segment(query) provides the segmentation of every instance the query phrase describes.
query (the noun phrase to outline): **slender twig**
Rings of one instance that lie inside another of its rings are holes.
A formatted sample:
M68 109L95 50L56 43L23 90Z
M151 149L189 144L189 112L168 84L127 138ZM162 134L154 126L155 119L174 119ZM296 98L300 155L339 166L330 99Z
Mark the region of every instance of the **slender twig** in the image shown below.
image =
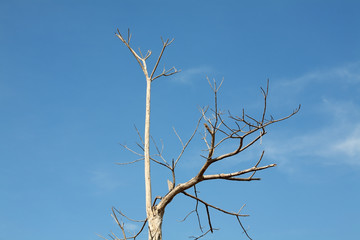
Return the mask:
M143 220L135 220L128 217L123 213L119 210L113 207L112 210L113 213L112 216L118 225L121 229L123 233L124 237L125 238L121 239L117 238L117 240L135 239L133 240L135 240L137 236L139 236L144 229L145 226L147 222L147 219ZM120 223L116 215L116 212L120 214L120 215L133 222L141 222L143 223L140 229L137 233L130 237L126 237L125 232L124 223Z
M203 237L209 233L210 231L211 233L211 230L210 228L209 230L204 233L201 235L197 237L193 236L188 237L190 238L194 238L192 239L197 240ZM212 230L215 230L213 231L218 230L220 229L214 228L213 228Z
M235 172L229 173L224 174L224 173L208 175L204 175L203 178L203 180L222 179L233 180L237 178L233 178L233 177L242 175L247 173L254 172L277 166L275 165L277 164L271 164L266 166L260 167L253 167L248 169Z
M194 212L196 211L194 210L190 211L182 220L179 220L179 222L183 222Z
M174 165L175 167L182 156L190 142L191 142L197 131L200 123L202 119L202 116L201 116L198 121L196 125L195 129L192 134L188 140L184 145L183 142L182 142L180 137L175 130L175 127L174 130L180 141L182 145L183 146L181 151L176 160L175 161Z
M123 213L118 209L114 207L112 207L112 210L115 215L115 212L119 213L120 215L124 217L130 221L135 222L146 222L146 218L145 220L137 220L130 218L126 215Z
M232 212L227 211L221 208L220 208L208 203L201 199L188 193L184 191L185 192L181 192L185 195L198 201L207 206L212 208L229 215L245 217L250 216L248 215L240 214Z
M162 150L159 149L156 143L156 142L152 136L151 137L151 138L155 147L156 150L158 154L156 155L161 158L161 159L164 163L165 165L169 166L168 162L165 160L162 154Z
M213 233L213 229L212 225L209 211L208 206L209 205L205 205L207 214L208 222L211 233Z
M195 211L196 213L198 222L200 230L202 231L200 232L203 232L203 228L202 227L200 218L198 210L199 201L197 199L196 201ZM195 197L199 198L198 197L196 187L196 185L194 185L194 191Z
M137 135L138 135L140 140L143 146L144 144L144 142L140 133L136 126L137 125L134 125L135 131L136 129Z
M236 216L237 219L240 225L247 237L251 240L253 239L248 235L248 234L241 222L239 216Z
M145 160L143 159L145 158L141 158L134 160L134 161L122 163L115 163L118 165L126 165L131 164L141 161Z
M135 154L136 155L143 157L144 155L135 151L136 150L133 150L127 146L122 144L120 144L122 147L131 152Z

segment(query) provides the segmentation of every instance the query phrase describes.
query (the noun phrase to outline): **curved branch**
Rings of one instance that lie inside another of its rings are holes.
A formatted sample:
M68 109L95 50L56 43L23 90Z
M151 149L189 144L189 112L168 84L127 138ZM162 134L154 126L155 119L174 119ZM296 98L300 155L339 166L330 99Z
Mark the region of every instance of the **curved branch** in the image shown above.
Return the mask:
M250 216L246 214L241 214L227 211L225 210L208 203L197 197L185 192L186 191L182 192L183 194L200 202L207 206L224 213L230 215L234 216L245 217Z
M139 158L141 159L137 159L135 160L130 162L120 163L116 163L114 164L121 165L127 165L132 164L137 162L142 161L145 159L143 158Z
M180 137L175 130L175 129L174 127L174 131L182 145L182 149L180 153L175 161L174 166L175 167L185 151L190 142L191 142L197 131L200 123L203 117L204 116L201 116L198 121L194 131L193 132L191 136L185 144L185 146L183 143ZM205 111L206 113L206 110Z
M135 240L141 233L144 229L145 226L147 222L147 219L143 220L135 220L128 217L120 211L113 207L112 208L112 212L113 212L112 216L122 231L124 238L122 239L118 238L114 233L112 233L116 238L116 240L122 240L133 239ZM115 211L119 213L122 216L131 221L136 222L143 222L142 226L138 232L132 236L131 237L127 237L125 232L124 223L120 223L116 215Z
M137 61L146 76L147 76L146 64L145 59L141 58L131 47L130 45L130 41L131 37L130 31L128 28L128 41L125 40L121 34L118 28L117 31L119 33L115 33L116 36L123 42L133 55Z
M266 166L260 167L254 167L244 170L236 172L230 173L225 173L227 174L222 173L218 174L206 175L203 176L203 180L223 179L229 180L246 181L257 180L261 180L259 179L253 179L250 177L246 179L238 178L233 178L247 173L259 171L276 166L276 164L271 164Z

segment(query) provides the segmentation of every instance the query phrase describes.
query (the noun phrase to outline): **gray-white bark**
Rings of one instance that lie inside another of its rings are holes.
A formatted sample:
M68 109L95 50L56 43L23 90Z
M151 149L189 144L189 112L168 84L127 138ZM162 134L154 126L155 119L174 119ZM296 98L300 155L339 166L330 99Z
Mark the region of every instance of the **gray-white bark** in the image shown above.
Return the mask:
M164 211L159 211L155 209L154 209L150 217L148 217L148 239L151 240L162 240L162 226Z
M169 76L174 74L178 72L174 67L166 71L164 68L163 72L156 76L155 74L163 53L166 47L170 45L173 40L163 41L163 46L159 56L153 69L152 70L150 76L147 67L146 60L150 57L152 52L149 50L145 56L143 56L139 49L140 55L135 52L130 46L131 35L128 31L128 38L125 40L118 29L118 33L115 34L128 48L134 56L141 68L145 76L146 80L146 109L145 116L144 149L144 165L145 187L145 191L146 213L148 225L149 233L149 240L162 240L162 224L164 209L159 209L152 205L151 175L150 162L150 118L151 96L151 83L156 79L163 76Z
M144 156L145 184L145 188L146 208L147 216L149 220L149 225L151 221L150 218L152 210L152 198L151 183L150 162L150 114L151 92L151 80L147 78L146 97L146 110L145 121L144 152Z

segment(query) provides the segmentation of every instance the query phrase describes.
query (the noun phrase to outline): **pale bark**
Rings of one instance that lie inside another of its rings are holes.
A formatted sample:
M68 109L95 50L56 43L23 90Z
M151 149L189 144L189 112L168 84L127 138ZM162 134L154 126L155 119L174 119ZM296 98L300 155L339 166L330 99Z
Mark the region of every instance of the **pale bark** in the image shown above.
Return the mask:
M145 74L147 79L146 96L146 106L145 123L144 146L144 157L145 177L145 181L146 213L148 221L148 240L162 240L162 231L163 211L159 211L154 207L152 207L152 201L151 180L150 157L150 117L151 95L151 79Z
M150 57L152 52L149 50L145 56L143 56L139 48L139 52L141 54L136 53L130 46L131 35L129 30L127 40L122 36L119 30L116 35L128 48L133 55L140 66L145 76L146 80L146 107L145 118L144 141L144 166L145 188L146 213L149 230L149 240L162 240L162 224L164 209L159 209L152 205L151 175L150 162L150 117L151 95L151 83L156 79L163 76L170 76L178 72L174 67L167 70L163 69L162 73L156 76L154 75L158 67L160 61L164 52L165 48L171 44L173 40L169 40L163 41L163 46L159 56L153 69L149 75L147 68L146 60Z
M152 211L152 199L151 182L150 161L150 111L151 89L151 80L147 78L146 97L146 107L145 124L144 145L144 159L145 181L145 188L146 208L147 216L149 220L149 225L151 221L151 220L150 216Z
M148 239L151 240L162 240L162 225L164 212L163 211L153 210L152 214L148 219L148 229L149 227L148 235Z

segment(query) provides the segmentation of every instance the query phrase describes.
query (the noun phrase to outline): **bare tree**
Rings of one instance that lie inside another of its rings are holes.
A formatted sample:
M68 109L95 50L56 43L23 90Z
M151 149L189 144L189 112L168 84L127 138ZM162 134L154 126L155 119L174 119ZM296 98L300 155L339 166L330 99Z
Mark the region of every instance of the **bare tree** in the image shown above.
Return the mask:
M256 181L261 179L255 176L256 172L276 166L276 164L260 165L264 155L264 150L251 167L242 170L238 169L230 172L213 174L206 174L211 165L222 162L241 153L260 140L267 133L266 128L270 125L288 119L299 111L300 106L287 116L275 120L271 115L267 118L267 100L269 89L269 81L265 89L261 88L264 104L259 119L248 115L244 111L239 115L233 115L229 112L221 112L218 107L218 92L221 86L222 82L218 85L215 81L208 80L214 96L214 105L211 109L207 107L200 109L201 115L191 136L187 141L183 141L179 134L173 129L182 146L179 155L171 161L167 161L163 155L161 149L154 143L156 154L150 156L150 107L151 83L157 78L170 76L179 72L175 67L168 69L163 69L160 73L156 74L161 59L165 50L174 40L162 40L162 48L155 65L149 73L146 62L152 53L149 49L144 56L139 48L138 53L130 46L131 36L130 31L125 39L118 29L116 35L130 51L140 66L145 76L147 86L146 91L146 103L145 132L144 137L137 131L141 141L140 147L142 152L138 152L124 145L123 147L141 157L136 161L144 160L145 176L146 220L138 221L129 218L118 209L112 208L112 216L122 231L122 237L118 237L113 233L109 234L110 239L117 240L136 239L143 230L148 226L148 240L162 240L162 225L165 209L177 195L181 194L195 200L195 208L186 216L184 220L192 213L196 214L202 234L194 239L198 239L217 229L213 228L209 208L218 211L236 218L247 237L251 239L239 219L247 215L241 213L242 208L237 212L232 212L209 203L199 197L196 187L200 182L217 179L231 181ZM200 123L203 123L202 139L206 147L205 154L200 156L204 159L204 163L195 176L183 183L177 183L175 170L185 151L199 129ZM169 170L172 181L168 180L168 191L164 196L152 198L150 169L151 161ZM128 220L142 223L140 231L130 236L126 233L123 222L119 221L119 216ZM208 229L203 229L198 210L198 204L205 206ZM220 147L229 143L235 147L229 152L218 154ZM193 188L193 193L188 192Z

